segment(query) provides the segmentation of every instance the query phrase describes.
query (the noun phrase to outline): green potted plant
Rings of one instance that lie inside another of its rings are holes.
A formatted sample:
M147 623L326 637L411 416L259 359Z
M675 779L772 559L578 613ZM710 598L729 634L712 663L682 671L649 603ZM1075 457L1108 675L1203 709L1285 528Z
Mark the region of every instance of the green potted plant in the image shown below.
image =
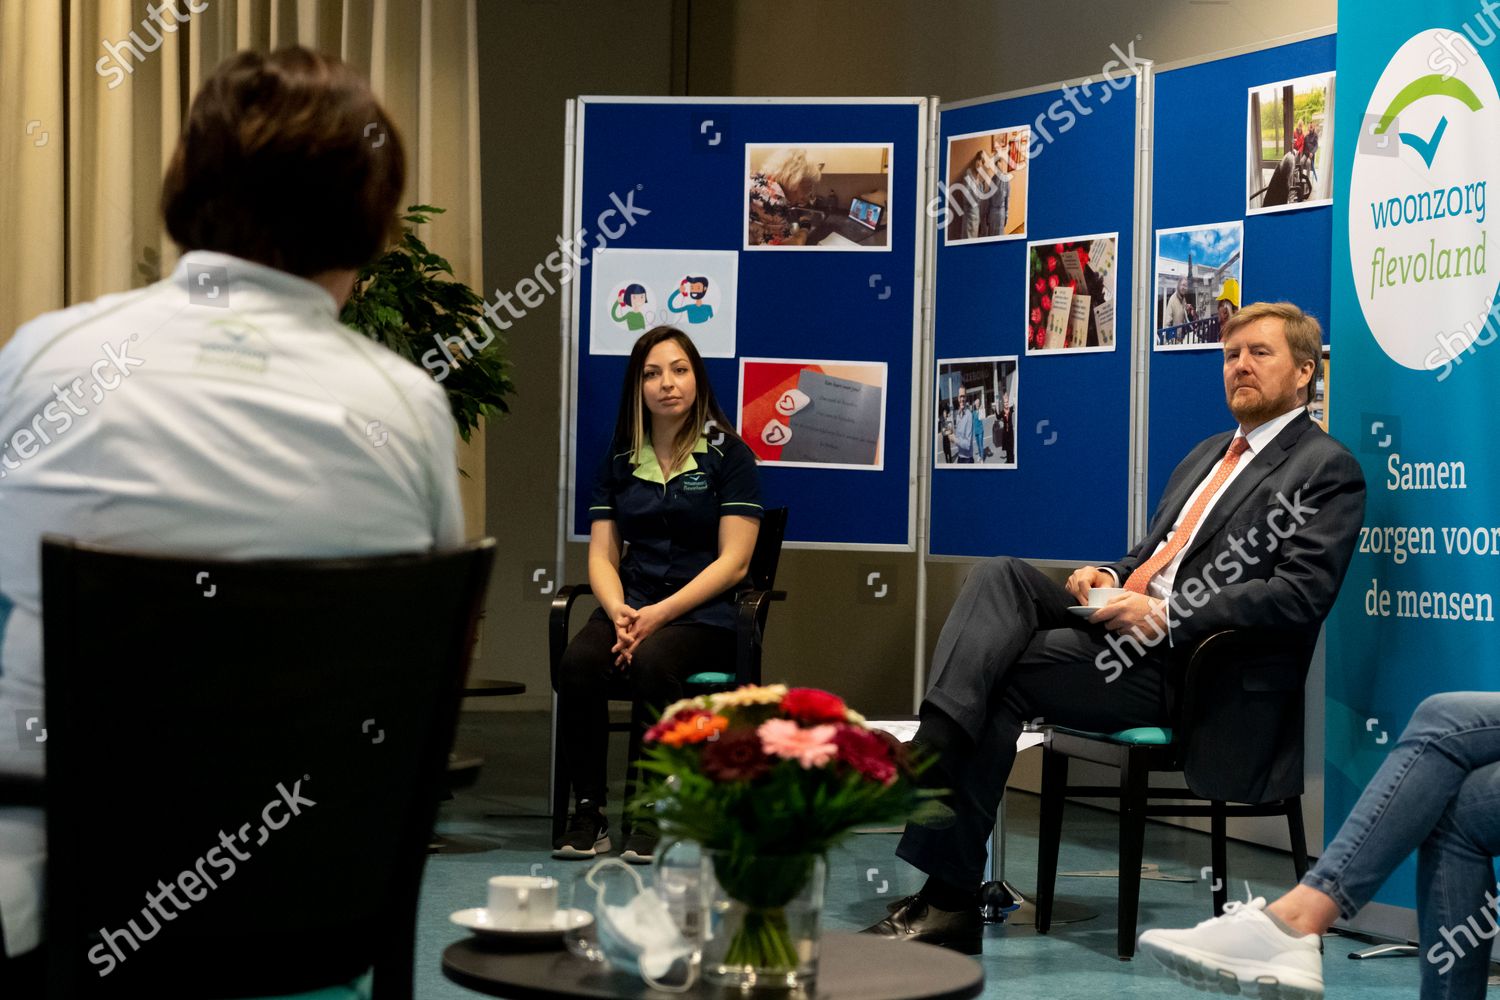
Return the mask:
M428 248L413 229L446 210L428 205L412 205L405 211L402 239L361 270L340 318L344 323L434 374L446 393L459 434L466 443L482 419L497 413L509 413L507 397L514 391L510 364L503 353L503 340L483 319L484 299L456 278L449 262Z

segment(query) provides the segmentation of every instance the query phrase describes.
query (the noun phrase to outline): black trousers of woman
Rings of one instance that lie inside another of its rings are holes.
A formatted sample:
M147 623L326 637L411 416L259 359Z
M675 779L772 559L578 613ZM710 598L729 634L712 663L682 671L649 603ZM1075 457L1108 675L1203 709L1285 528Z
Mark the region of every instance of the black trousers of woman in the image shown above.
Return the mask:
M644 705L645 711L637 714L633 722L642 730L654 722L660 710L683 696L685 679L698 672L720 670L733 673L735 632L730 628L696 623L669 624L639 643L631 662L621 667L614 667L615 630L602 610L596 611L569 643L553 678L553 686L558 695L558 726L567 773L571 778L575 800L603 806L607 792L608 702L613 687L617 697L629 695Z

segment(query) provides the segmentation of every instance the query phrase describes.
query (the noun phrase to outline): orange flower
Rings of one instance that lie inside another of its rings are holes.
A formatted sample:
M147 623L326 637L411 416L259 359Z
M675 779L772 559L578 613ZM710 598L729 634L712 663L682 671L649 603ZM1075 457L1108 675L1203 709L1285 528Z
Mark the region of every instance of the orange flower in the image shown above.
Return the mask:
M720 715L699 715L694 718L678 723L660 737L662 743L675 748L679 748L687 744L699 743L715 737L717 733L724 731L729 725L729 719Z

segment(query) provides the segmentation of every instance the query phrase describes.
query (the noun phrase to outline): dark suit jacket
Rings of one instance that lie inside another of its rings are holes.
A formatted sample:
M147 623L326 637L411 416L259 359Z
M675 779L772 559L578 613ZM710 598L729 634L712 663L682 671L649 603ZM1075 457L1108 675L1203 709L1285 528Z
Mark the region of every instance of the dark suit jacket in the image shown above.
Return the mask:
M1188 716L1182 719L1187 756L1184 768L1190 789L1209 798L1256 803L1300 794L1302 787L1302 685L1319 628L1332 607L1349 564L1364 514L1365 484L1361 467L1345 447L1323 432L1304 411L1255 456L1215 502L1183 556L1174 581L1170 655L1180 663L1205 637L1229 629L1249 630L1253 644L1236 655L1236 683L1205 677ZM1127 557L1108 567L1123 581L1164 539L1192 492L1220 461L1233 435L1231 430L1198 444L1173 472L1144 538Z

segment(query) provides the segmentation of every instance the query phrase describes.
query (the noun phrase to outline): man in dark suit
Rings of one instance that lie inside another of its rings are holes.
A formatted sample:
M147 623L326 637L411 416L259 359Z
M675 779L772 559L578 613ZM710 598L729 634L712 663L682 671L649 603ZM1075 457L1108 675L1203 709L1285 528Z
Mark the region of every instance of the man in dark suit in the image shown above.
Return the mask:
M938 758L924 777L931 786L947 788L954 818L948 825L909 825L896 853L930 876L920 893L905 899L868 932L900 940L920 940L978 954L983 926L976 900L990 835L1023 724L1032 719L1102 733L1169 723L1177 697L1168 670L1173 656L1188 654L1200 639L1227 628L1248 628L1285 639L1286 649L1308 649L1338 594L1364 514L1365 484L1355 457L1311 422L1305 408L1322 347L1319 323L1290 303L1256 303L1240 311L1224 329L1224 382L1228 408L1239 425L1194 447L1170 478L1145 537L1126 557L1107 567L1080 567L1063 586L1023 561L1001 557L973 569L940 635L915 743ZM1125 588L1085 619L1069 610L1087 602L1092 588ZM1247 773L1274 761L1230 762L1245 770L1236 783L1252 791L1266 788L1266 776Z

